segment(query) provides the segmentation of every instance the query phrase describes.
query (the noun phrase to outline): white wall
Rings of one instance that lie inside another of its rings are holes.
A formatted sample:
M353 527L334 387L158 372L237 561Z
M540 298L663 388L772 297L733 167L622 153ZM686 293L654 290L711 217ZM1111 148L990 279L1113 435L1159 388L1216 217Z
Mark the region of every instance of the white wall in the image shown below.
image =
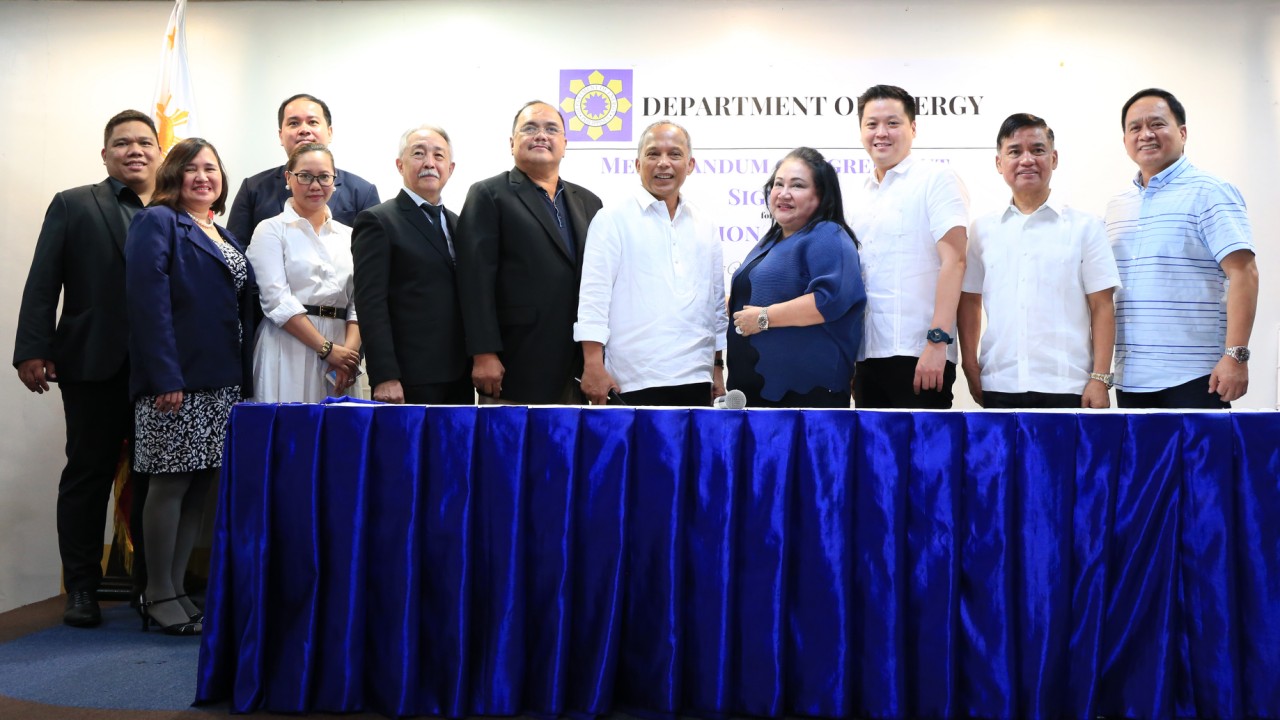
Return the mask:
M507 138L514 109L532 97L556 100L561 68L633 68L636 95L854 95L878 81L900 84L918 94L983 95L979 117L919 119L918 149L956 164L969 187L977 213L992 208L1007 196L987 151L1001 118L1025 110L1047 117L1057 132L1061 163L1054 190L1099 213L1135 172L1120 143L1119 109L1136 88L1159 85L1175 92L1189 109L1188 153L1193 162L1238 184L1251 206L1263 291L1253 336L1252 388L1237 408L1275 408L1280 265L1271 242L1280 228L1272 178L1277 162L1280 8L1269 0L1207 2L1123 0L1096 3L811 1L730 3L657 0L646 4L587 2L195 2L187 9L189 50L203 133L219 147L233 183L283 158L274 132L277 103L296 91L326 98L335 112L334 150L341 166L374 181L387 198L399 187L392 160L400 131L425 120L443 125L453 135L458 169L444 196L447 204L459 209L469 183L510 167ZM0 348L8 359L21 291L44 211L54 191L101 180L101 128L120 108L149 106L170 2L0 2L0 244L9 261L0 268ZM0 387L0 611L57 593L59 581L53 511L64 436L59 395L30 395L12 375ZM863 157L852 118L829 115L797 118L684 118L699 157L778 156L794 145L811 144L834 156ZM599 157L611 153L634 158L629 144L590 148L579 142L566 160L564 175L597 190L607 201L635 180L601 175ZM758 214L727 206L728 188L758 188L765 176L726 178L698 175L685 187L691 196L725 215L725 223L759 221ZM634 116L637 129L655 118Z

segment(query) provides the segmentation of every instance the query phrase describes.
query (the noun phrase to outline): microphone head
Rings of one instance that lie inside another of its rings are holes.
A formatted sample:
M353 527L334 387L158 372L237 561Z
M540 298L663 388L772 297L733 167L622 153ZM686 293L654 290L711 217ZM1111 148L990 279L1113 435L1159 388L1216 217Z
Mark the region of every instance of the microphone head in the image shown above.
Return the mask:
M745 395L741 390L733 389L728 391L724 398L725 402L723 406L727 409L740 410L745 408L747 403Z

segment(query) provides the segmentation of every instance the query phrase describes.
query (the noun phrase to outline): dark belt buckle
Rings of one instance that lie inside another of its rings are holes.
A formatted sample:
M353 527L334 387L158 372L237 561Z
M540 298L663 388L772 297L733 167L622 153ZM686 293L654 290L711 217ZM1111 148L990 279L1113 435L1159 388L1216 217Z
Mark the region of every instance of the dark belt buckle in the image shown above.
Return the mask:
M318 316L324 318L338 318L338 308L331 306L318 306L319 311Z

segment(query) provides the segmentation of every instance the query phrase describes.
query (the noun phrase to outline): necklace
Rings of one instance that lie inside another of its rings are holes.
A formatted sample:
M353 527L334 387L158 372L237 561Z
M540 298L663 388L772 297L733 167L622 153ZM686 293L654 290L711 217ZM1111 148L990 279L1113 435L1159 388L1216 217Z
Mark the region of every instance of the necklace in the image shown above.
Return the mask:
M214 227L214 222L211 220L202 220L194 214L188 211L187 213L198 225L207 230L212 230Z

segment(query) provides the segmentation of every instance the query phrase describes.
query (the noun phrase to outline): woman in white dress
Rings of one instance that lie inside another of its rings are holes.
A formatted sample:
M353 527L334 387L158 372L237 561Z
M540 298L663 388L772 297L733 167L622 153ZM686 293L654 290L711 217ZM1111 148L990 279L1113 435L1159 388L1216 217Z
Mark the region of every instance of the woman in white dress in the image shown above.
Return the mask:
M281 214L258 224L246 254L258 279L262 307L267 321L259 325L253 357L255 400L259 402L319 402L327 396L342 396L358 376L360 336L353 299L353 263L351 251L351 228L333 219L327 203L333 193L336 173L332 154L323 144L300 144L290 156L283 179L293 193Z

